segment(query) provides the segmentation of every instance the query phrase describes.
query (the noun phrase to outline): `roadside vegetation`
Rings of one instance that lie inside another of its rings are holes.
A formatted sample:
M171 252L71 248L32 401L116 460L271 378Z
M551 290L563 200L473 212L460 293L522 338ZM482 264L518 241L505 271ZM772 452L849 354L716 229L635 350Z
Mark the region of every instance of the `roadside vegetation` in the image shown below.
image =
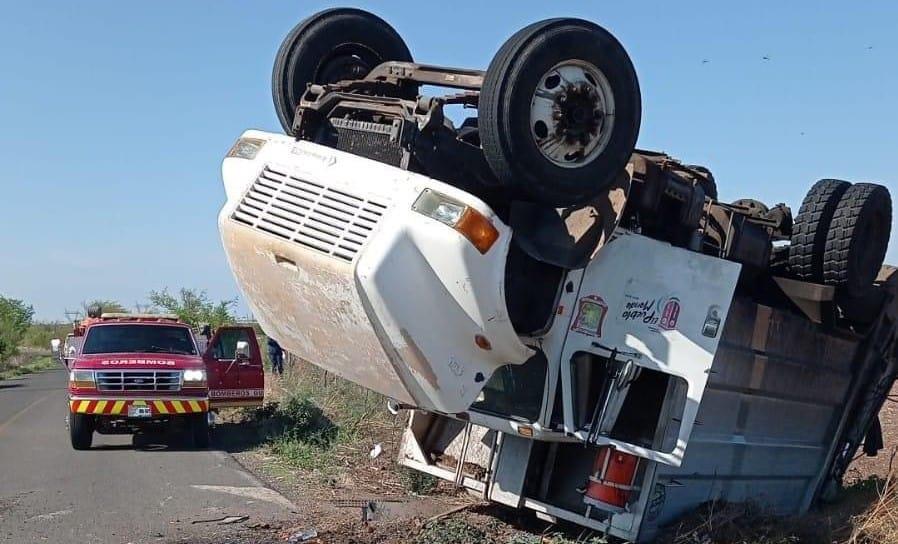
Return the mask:
M44 355L36 355L32 352L28 350L22 350L19 354L9 359L0 370L0 380L4 380L37 372L58 368L59 366L50 356Z
M877 498L866 510L852 518L852 527L849 544L890 544L898 542L898 468L895 464L896 456L894 451L891 458L889 474L884 479L874 478L865 480L856 485L863 486L870 486L874 488Z
M370 462L369 453L376 444L381 444L384 454L394 458L404 420L402 416L393 416L386 411L384 398L359 386L337 378L307 363L288 357L284 376L280 378L269 377L270 387L267 395L271 400L262 408L244 411L241 418L257 426L263 452L274 457L277 463L285 467L299 469L320 480L339 478L354 464ZM409 478L408 485L420 492L428 492L436 486L422 478ZM398 481L399 475L389 473Z
M26 332L31 324L34 312L32 307L20 300L0 296L0 363L6 361L18 353L19 346Z

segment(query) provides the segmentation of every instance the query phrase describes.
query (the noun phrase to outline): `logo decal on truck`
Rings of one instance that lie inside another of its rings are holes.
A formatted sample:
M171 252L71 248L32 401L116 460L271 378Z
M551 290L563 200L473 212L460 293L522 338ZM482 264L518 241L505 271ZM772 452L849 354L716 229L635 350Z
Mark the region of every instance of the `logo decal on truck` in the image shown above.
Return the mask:
M655 332L676 330L681 311L681 303L679 298L675 296L663 297L646 297L626 294L622 311L619 317L621 321L632 323L642 323L651 331Z
M608 305L599 295L587 295L578 301L577 313L572 325L571 330L592 336L601 337L604 320L608 310Z
M659 325L660 328L664 330L676 330L681 308L679 299L675 297L671 297L664 304Z

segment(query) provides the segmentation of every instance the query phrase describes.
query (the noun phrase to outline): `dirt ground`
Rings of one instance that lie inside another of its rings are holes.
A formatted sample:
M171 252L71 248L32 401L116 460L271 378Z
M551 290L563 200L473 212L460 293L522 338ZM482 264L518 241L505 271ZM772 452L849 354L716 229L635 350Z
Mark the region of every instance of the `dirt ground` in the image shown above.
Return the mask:
M292 536L312 530L318 535L307 542L367 544L421 542L513 542L518 543L555 542L587 542L588 535L574 526L555 526L535 519L531 513L515 511L495 505L480 504L477 499L442 482L429 494L421 496L410 493L396 462L400 425L378 428L360 444L338 456L339 470L327 475L290 468L263 447L250 445L234 448L234 458L297 505L297 518L280 526L261 527L262 532L274 541L286 541ZM898 399L898 386L892 400L887 403L881 414L886 449L874 458L861 457L853 463L846 478L846 486L853 486L845 499L833 505L826 505L801 518L771 523L762 542L846 542L851 532L851 520L877 499L876 485L861 483L871 478L883 478L888 474L893 452L898 444ZM700 513L671 529L666 542L691 543L708 523L707 513ZM745 538L743 522L751 523L751 531L757 530L758 520L750 515L726 518L733 541L754 542ZM460 531L457 536L427 540L427 529L436 522L452 521L443 531ZM273 380L269 397L282 397L286 390ZM383 451L373 460L368 453L377 442Z

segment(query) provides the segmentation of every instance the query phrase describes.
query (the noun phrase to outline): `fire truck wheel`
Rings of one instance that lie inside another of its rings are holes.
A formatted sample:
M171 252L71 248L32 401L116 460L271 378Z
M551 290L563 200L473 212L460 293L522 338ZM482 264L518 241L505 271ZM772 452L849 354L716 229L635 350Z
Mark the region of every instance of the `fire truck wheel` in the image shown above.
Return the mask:
M789 271L799 279L819 283L823 282L823 264L827 234L836 208L842 196L851 184L845 181L834 179L822 179L815 183L805 197L794 221L789 252Z
M887 187L869 183L857 183L846 190L836 208L827 234L823 266L824 282L841 288L844 293L851 297L864 297L870 289L883 263L889 242L892 217L891 197Z
M282 43L276 57L272 75L272 94L277 115L286 133L291 135L296 106L310 83L325 84L343 80L362 79L376 66L387 61L413 61L408 48L398 33L387 23L375 15L362 10L350 8L336 8L322 11L311 16L295 26ZM415 88L409 93L413 98L417 92Z
M594 23L578 19L560 18L542 21L526 27L508 39L493 58L484 77L478 109L478 122L483 152L491 169L501 183L517 197L554 206L565 206L582 203L595 197L610 186L625 167L634 149L641 121L641 97L635 69L623 46L607 31Z
M210 441L210 430L207 413L200 413L190 415L189 427L194 446L199 449L208 448Z
M92 442L92 438L94 430L94 421L93 416L82 414L78 414L70 413L69 427L70 433L71 444L74 450L85 450L90 449Z

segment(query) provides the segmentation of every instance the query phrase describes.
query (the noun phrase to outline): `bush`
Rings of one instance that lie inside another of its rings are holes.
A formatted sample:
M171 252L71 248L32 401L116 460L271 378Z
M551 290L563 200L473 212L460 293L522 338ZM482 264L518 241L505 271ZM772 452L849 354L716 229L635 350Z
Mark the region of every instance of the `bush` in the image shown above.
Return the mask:
M35 348L45 350L49 348L51 340L55 338L63 339L72 329L71 324L43 323L32 323L25 332L21 340L20 345L27 347Z
M404 487L410 492L416 495L427 495L433 493L436 489L439 483L439 479L429 474L415 470L406 467L402 467L399 474Z
M22 339L31 322L33 315L33 308L20 300L13 299L0 296L0 361L4 361L16 353Z
M486 533L482 530L460 519L449 519L438 521L427 526L417 536L414 541L415 544L485 544L494 541L490 538L488 539Z
M285 435L294 438L324 445L330 444L335 437L337 428L325 415L320 407L308 398L295 395L289 398L281 409L276 413L276 417L285 424Z
M272 452L280 456L291 465L306 469L318 469L327 468L323 460L332 454L333 447L339 435L339 427L328 418L317 404L307 397L299 394L294 394L281 403L270 402L252 411L248 416L258 424L263 439L268 442Z

